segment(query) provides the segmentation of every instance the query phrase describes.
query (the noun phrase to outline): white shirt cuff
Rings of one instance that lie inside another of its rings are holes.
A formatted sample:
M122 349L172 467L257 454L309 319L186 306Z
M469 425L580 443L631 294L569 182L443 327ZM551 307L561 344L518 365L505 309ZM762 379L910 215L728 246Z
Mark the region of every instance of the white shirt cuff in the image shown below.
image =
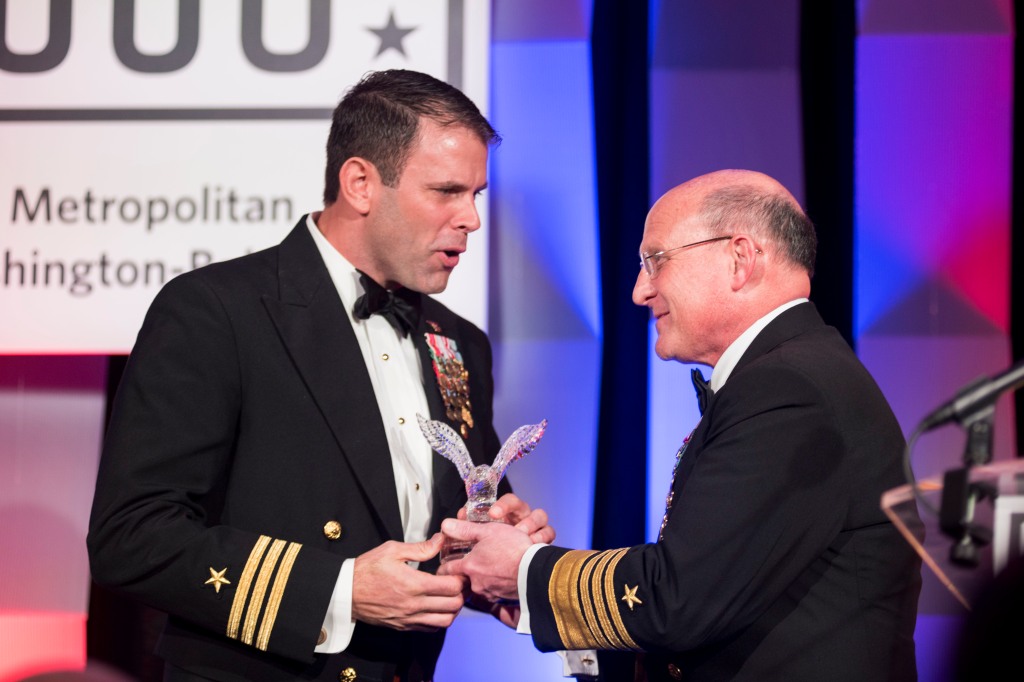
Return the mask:
M354 566L354 559L346 559L343 563L329 604L321 632L321 641L314 649L315 653L338 653L346 649L350 642L355 627L355 623L352 617L352 601Z
M575 677L583 675L597 678L599 670L597 660L597 654L596 650L572 650L568 651L560 651L556 652L562 658L563 664L563 677Z
M526 588L527 588L529 566L533 557L540 548L548 546L546 543L537 543L528 548L521 559L518 571L517 580L517 584L520 603L520 616L516 632L522 634L531 634L529 612Z

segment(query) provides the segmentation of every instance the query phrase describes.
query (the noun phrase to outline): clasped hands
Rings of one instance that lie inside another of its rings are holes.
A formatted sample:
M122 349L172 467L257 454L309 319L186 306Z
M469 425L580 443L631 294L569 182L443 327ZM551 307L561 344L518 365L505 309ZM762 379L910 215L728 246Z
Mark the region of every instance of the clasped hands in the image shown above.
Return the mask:
M473 523L465 520L465 510L460 510L459 519L446 519L441 526L443 531L420 543L387 542L357 557L355 561L353 580L352 615L356 620L400 630L426 631L449 627L464 605L490 613L507 626L515 628L519 618L517 578L520 560L531 544L553 542L555 534L543 509L533 509L514 494L508 493L494 503L488 513L495 523ZM472 551L460 559L443 564L435 575L414 569L406 562L423 562L438 556L445 536L475 542Z

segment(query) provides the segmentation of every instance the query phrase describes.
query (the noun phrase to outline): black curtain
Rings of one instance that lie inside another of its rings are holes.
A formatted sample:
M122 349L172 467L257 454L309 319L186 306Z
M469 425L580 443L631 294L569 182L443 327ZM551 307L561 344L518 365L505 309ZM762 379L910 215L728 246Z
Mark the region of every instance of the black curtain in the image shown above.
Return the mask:
M592 548L605 549L631 546L645 542L647 434L647 345L648 311L633 304L630 296L639 270L638 250L650 201L648 113L648 1L625 3L615 0L594 0L591 47L600 258L602 322L602 351ZM631 680L634 675L634 655L627 652L601 651L598 657L601 680Z
M802 104L805 189L805 209L817 228L819 246L811 297L825 321L837 329L853 347L854 151L855 118L854 95L856 20L854 0L817 1L805 0L800 7L800 68Z
M600 244L601 297L603 324L600 398L592 546L601 550L643 543L645 538L647 385L647 310L632 304L631 294L639 268L637 255L649 202L648 110L648 24L646 0L624 3L617 0L594 0L591 40L597 189Z

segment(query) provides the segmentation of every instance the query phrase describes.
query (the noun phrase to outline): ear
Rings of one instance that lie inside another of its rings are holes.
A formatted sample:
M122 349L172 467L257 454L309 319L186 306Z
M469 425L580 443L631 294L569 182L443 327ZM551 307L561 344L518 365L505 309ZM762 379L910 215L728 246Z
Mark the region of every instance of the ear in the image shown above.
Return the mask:
M343 164L339 171L339 196L355 210L363 215L368 214L380 182L380 177L374 165L370 162L360 157L350 157Z
M754 281L760 277L761 270L759 266L763 261L763 251L759 248L750 235L736 235L730 243L730 253L732 260L731 287L735 292L744 288L749 282Z

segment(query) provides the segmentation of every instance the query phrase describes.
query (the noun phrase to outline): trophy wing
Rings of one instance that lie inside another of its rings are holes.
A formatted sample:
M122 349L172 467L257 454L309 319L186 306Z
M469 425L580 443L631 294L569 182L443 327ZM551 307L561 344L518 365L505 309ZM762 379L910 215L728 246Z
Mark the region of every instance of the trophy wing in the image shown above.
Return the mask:
M442 421L425 419L422 415L417 414L417 418L421 431L429 444L436 452L455 464L463 480L468 478L474 465L470 455L461 436L450 426Z
M492 466L500 479L509 465L527 454L534 449L544 434L547 424L546 418L537 424L519 426L502 446Z

